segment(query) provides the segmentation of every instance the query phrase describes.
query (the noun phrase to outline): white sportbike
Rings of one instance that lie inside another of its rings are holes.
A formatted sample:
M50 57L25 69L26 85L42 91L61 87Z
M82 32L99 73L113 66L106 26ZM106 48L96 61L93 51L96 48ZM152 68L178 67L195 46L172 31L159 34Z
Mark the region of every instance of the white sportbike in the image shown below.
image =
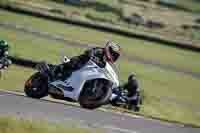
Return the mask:
M97 65L94 61L90 60L87 64L80 69L76 71L72 72L70 76L65 78L65 80L61 80L53 77L51 75L55 69L55 65L47 65L46 63L42 63L37 66L38 71L34 74L26 81L24 90L27 96L34 98L42 98L48 95L56 99L58 99L70 101L79 102L82 107L90 109L94 109L108 103L111 97L112 93L112 89L118 87L119 85L118 75L115 70L114 66L108 63L107 62L105 68L102 68ZM70 59L69 60L66 56L63 58L63 62L67 63Z

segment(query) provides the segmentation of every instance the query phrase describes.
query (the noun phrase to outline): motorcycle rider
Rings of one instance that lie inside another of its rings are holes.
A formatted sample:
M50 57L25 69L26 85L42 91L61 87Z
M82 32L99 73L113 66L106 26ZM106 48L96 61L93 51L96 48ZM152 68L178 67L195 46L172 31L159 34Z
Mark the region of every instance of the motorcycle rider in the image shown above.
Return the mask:
M111 41L109 41L105 44L107 45L103 48L97 47L87 50L82 54L78 56L72 57L69 62L59 65L54 72L56 77L61 77L61 79L67 76L71 75L72 72L77 70L84 66L89 60L93 60L99 67L105 67L107 61L108 62L112 64L117 61L117 60L120 56L121 52L121 49L119 45L118 44Z

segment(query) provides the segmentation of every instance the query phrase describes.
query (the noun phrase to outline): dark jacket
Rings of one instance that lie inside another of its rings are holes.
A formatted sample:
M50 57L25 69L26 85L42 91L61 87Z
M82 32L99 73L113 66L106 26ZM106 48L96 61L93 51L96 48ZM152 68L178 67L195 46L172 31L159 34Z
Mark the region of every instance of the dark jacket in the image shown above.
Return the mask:
M70 60L70 62L62 64L63 66L63 70L70 70L74 71L79 69L85 65L90 59L94 61L98 66L103 68L104 66L105 68L106 62L106 55L105 57L104 49L102 48L95 47L97 48L94 48L87 50L82 54L78 56L72 57Z
M4 58L4 53L8 50L2 49L0 49L0 60L3 56Z

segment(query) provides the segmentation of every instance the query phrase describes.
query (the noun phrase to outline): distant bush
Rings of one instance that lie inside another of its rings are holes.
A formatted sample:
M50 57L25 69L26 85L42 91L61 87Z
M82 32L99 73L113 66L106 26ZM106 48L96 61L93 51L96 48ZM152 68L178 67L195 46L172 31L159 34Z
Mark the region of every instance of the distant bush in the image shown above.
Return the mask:
M163 23L154 21L152 20L148 20L145 24L146 27L151 28L164 28L165 26Z
M144 22L144 18L138 14L135 13L130 16L124 17L124 19L127 23L132 24L134 24L138 26L138 25L142 25L146 22Z
M200 18L199 18L195 20L195 22L200 24Z
M181 27L186 30L189 29L195 30L199 30L200 32L200 25L189 25L183 24Z
M190 32L191 34L191 38L196 40L200 40L200 25L190 25L185 24L181 25L181 28Z
M191 28L189 27L191 26L185 24L181 25L181 28L184 30L189 30Z

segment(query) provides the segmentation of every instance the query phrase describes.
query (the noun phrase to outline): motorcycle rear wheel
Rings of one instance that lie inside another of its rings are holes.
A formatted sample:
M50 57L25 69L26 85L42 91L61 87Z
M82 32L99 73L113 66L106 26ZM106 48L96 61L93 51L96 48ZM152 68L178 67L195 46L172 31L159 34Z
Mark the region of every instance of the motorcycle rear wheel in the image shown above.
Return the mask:
M37 72L38 73L33 74L25 83L24 91L27 96L32 98L36 98L39 99L48 95L48 83L47 78L43 75L41 73Z
M108 103L112 94L112 88L111 90L112 85L109 81L102 79L94 79L96 80L91 80L86 82L81 93L79 98L79 102L81 106L81 107L89 109L94 109L99 107L103 105ZM95 87L96 92L92 92L92 91L94 88ZM96 83L96 87L95 85Z

